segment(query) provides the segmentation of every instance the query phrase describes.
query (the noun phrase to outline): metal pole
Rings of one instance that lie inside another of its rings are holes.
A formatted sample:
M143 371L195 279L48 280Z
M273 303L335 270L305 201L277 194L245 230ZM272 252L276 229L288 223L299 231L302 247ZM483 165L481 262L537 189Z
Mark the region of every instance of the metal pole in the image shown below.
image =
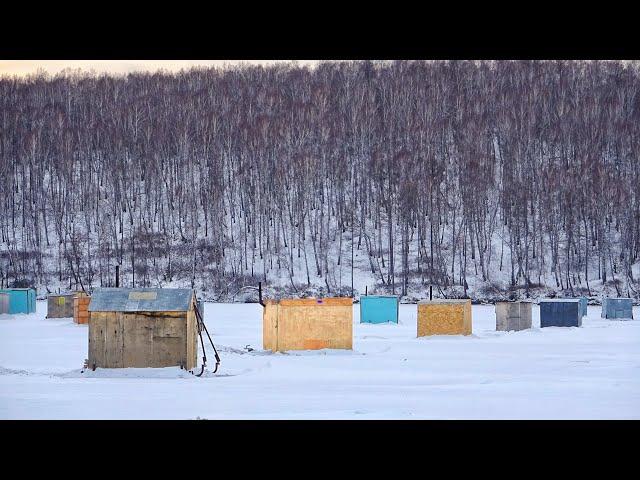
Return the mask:
M262 289L261 282L259 282L258 290L259 296L259 302L261 306L265 307L265 305L263 301L262 293Z

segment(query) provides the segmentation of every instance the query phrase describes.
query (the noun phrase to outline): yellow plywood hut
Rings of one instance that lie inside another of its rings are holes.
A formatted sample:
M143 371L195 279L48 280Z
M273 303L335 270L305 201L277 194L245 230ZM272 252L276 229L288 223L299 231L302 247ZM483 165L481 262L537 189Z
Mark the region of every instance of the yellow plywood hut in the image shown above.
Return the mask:
M471 299L436 299L429 301L418 301L417 337L433 335L471 335L472 328Z
M164 289L142 288L138 289L116 288L103 288L95 291L92 296L89 308L89 352L88 365L92 368L160 367L177 366L191 370L196 366L197 343L197 322L195 314L195 295L191 289Z
M89 320L89 313L88 308L90 303L91 297L84 292L78 292L75 296L73 300L73 318L75 323L82 324L88 324Z
M353 330L353 298L324 298L322 299L285 299L277 301L268 301L264 302L263 321L263 349L277 351L323 349L352 349Z

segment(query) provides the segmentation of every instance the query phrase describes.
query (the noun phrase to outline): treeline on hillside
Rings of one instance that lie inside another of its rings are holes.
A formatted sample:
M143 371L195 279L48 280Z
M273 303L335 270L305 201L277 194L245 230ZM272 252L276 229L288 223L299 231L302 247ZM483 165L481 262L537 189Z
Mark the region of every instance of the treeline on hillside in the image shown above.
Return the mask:
M322 284L329 292L351 287L353 250L365 257L367 271L393 292L405 294L410 282L467 288L470 276L488 283L503 274L511 286L528 289L547 284L563 290L590 289L595 282L611 282L620 294L637 295L638 285L631 267L640 257L640 80L638 63L557 61L439 62L323 62L313 69L292 64L192 70L177 73L131 74L119 77L74 74L0 79L0 278L3 285L63 283L75 289L114 285L115 265L121 265L122 284L141 287L174 283L216 289L284 278L293 289Z

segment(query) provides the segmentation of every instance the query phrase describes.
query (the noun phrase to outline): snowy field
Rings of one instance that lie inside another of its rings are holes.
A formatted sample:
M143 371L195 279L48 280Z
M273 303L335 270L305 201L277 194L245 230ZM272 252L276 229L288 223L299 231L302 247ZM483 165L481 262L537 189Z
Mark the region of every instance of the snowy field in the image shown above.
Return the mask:
M400 325L360 325L358 306L354 306L354 351L316 351L273 354L261 351L262 309L258 304L206 304L205 320L223 361L218 372L198 378L177 368L80 371L87 354L87 325L75 325L71 319L45 319L47 302L39 301L36 315L0 315L0 419L458 419L640 419L640 316L640 307L634 307L634 321L600 320L600 307L590 306L582 328L539 328L539 308L533 305L533 329L519 332L495 332L494 306L473 306L473 335L416 338L416 305L400 305ZM212 368L213 351L206 351Z

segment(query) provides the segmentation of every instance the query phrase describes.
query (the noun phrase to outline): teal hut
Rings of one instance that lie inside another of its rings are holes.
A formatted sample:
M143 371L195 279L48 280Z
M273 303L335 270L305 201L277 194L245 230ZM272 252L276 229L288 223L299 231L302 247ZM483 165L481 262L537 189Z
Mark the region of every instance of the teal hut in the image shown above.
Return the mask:
M9 289L4 289L0 290L0 293L5 293L9 295L9 314L22 313L34 313L36 310L36 290L29 288L13 288Z
M375 296L360 296L360 323L398 323L399 306L398 297L394 296Z

